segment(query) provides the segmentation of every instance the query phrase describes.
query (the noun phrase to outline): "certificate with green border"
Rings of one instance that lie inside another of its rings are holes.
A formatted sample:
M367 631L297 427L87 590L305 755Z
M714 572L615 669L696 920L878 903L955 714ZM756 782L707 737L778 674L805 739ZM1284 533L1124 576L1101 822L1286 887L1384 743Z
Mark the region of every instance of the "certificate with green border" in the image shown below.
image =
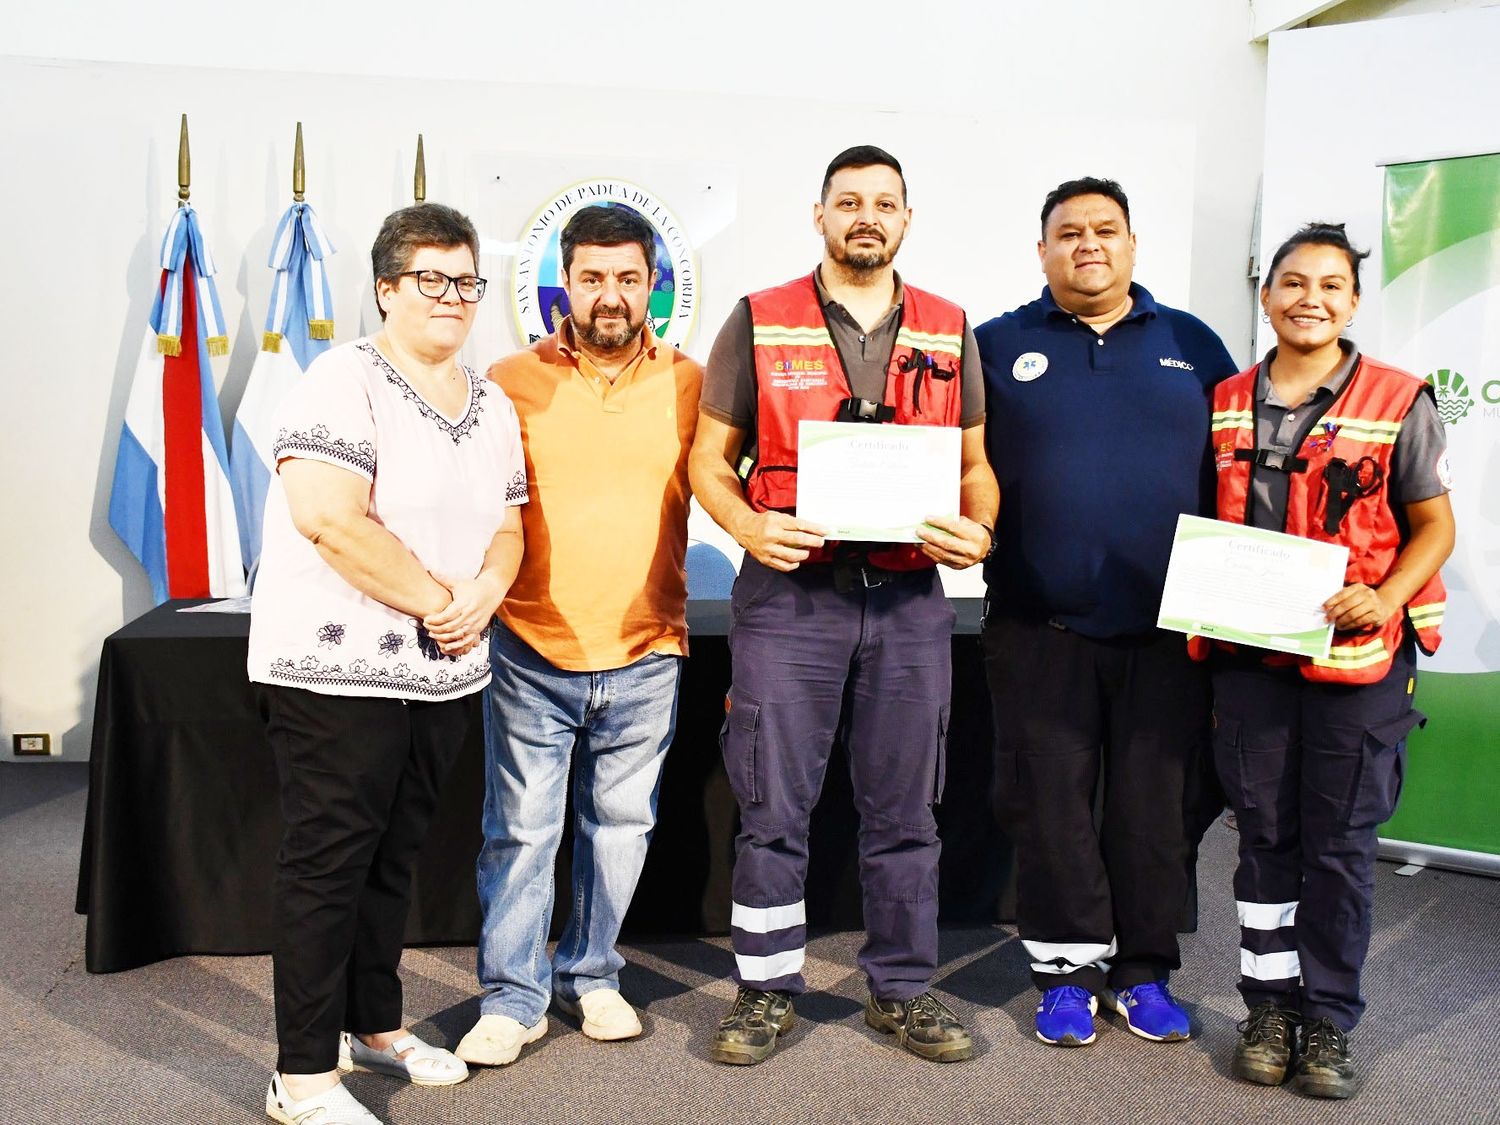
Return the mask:
M1320 607L1343 587L1348 552L1345 546L1184 514L1177 524L1158 621L1160 628L1309 657L1327 657L1333 630Z
M797 517L821 526L831 540L920 543L915 531L930 516L958 516L962 434L958 427L934 427L801 420L798 427Z

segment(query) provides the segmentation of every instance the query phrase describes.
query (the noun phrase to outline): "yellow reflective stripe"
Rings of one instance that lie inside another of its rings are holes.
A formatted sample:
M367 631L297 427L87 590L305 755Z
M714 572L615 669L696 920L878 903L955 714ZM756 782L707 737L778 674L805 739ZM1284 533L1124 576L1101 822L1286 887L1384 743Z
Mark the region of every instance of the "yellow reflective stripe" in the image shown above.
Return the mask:
M1252 411L1241 411L1230 410L1215 412L1211 417L1211 429L1215 432L1230 430L1248 430L1253 429L1254 421Z
M924 351L942 351L961 357L962 347L962 335L957 335L920 332L903 326L898 331L896 342L897 346L905 346Z
M741 459L737 468L737 475L742 479L747 479L754 465L754 460L749 456L744 456Z
M1339 428L1336 436L1378 444L1393 444L1401 428L1401 422L1392 422L1340 417L1326 417L1321 420L1326 425L1334 425Z
M758 345L807 346L832 346L831 336L827 328L810 326L804 327L768 325L769 326L755 325L753 335L753 342Z
M1412 623L1419 627L1428 627L1439 624L1443 621L1445 615L1446 601L1408 608L1408 615Z
M1387 652L1383 639L1377 638L1362 645L1335 646L1326 659L1312 658L1315 666L1352 670L1367 667L1387 660Z

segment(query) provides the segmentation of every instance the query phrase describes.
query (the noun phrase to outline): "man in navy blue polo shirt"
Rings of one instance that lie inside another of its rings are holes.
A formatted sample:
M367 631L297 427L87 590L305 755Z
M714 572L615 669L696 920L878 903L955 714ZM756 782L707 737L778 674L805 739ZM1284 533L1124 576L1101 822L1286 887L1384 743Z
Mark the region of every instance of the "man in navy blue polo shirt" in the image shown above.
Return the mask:
M985 567L988 596L983 641L996 725L996 806L1017 847L1019 931L1042 999L1036 1014L1037 1036L1050 1045L1091 1044L1099 999L1125 1017L1131 1032L1161 1042L1188 1038L1188 1018L1166 990L1169 972L1180 964L1176 932L1187 893L1188 848L1183 813L1185 775L1202 752L1210 709L1204 669L1189 662L1183 638L1154 628L1177 516L1212 510L1207 463L1210 389L1236 369L1218 336L1197 318L1162 305L1132 279L1135 249L1127 198L1115 181L1086 178L1062 184L1045 199L1038 253L1048 283L1039 299L984 324L976 332L987 392L987 451L1003 497L993 552ZM1102 774L1104 810L1096 829L1093 805Z

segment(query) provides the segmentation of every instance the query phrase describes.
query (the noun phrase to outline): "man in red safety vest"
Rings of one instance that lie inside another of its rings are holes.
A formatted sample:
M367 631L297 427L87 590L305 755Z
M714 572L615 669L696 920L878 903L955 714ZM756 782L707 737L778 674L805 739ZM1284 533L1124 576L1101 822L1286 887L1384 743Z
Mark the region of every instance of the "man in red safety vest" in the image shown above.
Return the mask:
M731 921L738 997L715 1037L711 1055L722 1063L759 1063L792 1024L792 997L804 991L808 827L836 733L842 730L860 822L860 868L867 938L858 960L871 985L865 1020L923 1058L952 1062L970 1057L972 1043L960 1020L929 990L937 959L938 838L932 808L941 795L951 682L950 647L954 616L935 567L971 567L990 551L999 494L983 450L983 376L962 308L903 282L891 264L912 219L900 163L879 148L863 145L840 154L829 166L812 217L826 249L813 273L742 300L717 338L706 371L689 476L700 505L746 549L731 597L733 679L722 741L726 770L740 807ZM918 544L835 542L797 515L797 429L802 419L961 428L960 516L930 518Z

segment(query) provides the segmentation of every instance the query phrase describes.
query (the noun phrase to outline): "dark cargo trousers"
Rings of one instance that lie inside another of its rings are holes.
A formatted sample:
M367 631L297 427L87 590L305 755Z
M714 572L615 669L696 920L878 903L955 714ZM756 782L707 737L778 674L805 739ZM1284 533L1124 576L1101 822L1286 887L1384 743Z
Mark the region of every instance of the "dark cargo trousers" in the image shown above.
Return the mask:
M1016 845L1018 929L1038 990L1069 984L1096 992L1165 980L1180 963L1177 931L1186 898L1189 845L1184 828L1184 784L1195 757L1203 754L1209 718L1208 671L1189 659L1183 636L1156 630L1120 638L1094 639L1050 623L991 614L984 623L983 644L996 730L994 786L997 817ZM1102 788L1102 815L1095 819L1095 799Z
M909 1000L927 990L936 967L939 841L932 809L941 792L951 684L951 634L955 615L934 569L913 572L876 587L837 590L829 565L810 564L784 575L747 557L731 591L732 684L722 739L725 767L742 815L732 882L732 932L737 982L751 987L802 993L806 927L804 895L810 821L834 741L841 736L848 751L853 792L859 819L859 868L867 939L857 959L879 999Z
M1412 707L1416 657L1408 642L1381 681L1364 686L1307 682L1295 669L1269 669L1254 657L1216 655L1213 677L1215 697L1213 742L1216 765L1239 826L1239 865L1233 882L1241 934L1241 992L1248 1007L1273 999L1313 1019L1328 1018L1346 1032L1356 1025L1365 1007L1358 984L1370 940L1378 826L1394 813L1403 777L1406 735L1425 718Z

